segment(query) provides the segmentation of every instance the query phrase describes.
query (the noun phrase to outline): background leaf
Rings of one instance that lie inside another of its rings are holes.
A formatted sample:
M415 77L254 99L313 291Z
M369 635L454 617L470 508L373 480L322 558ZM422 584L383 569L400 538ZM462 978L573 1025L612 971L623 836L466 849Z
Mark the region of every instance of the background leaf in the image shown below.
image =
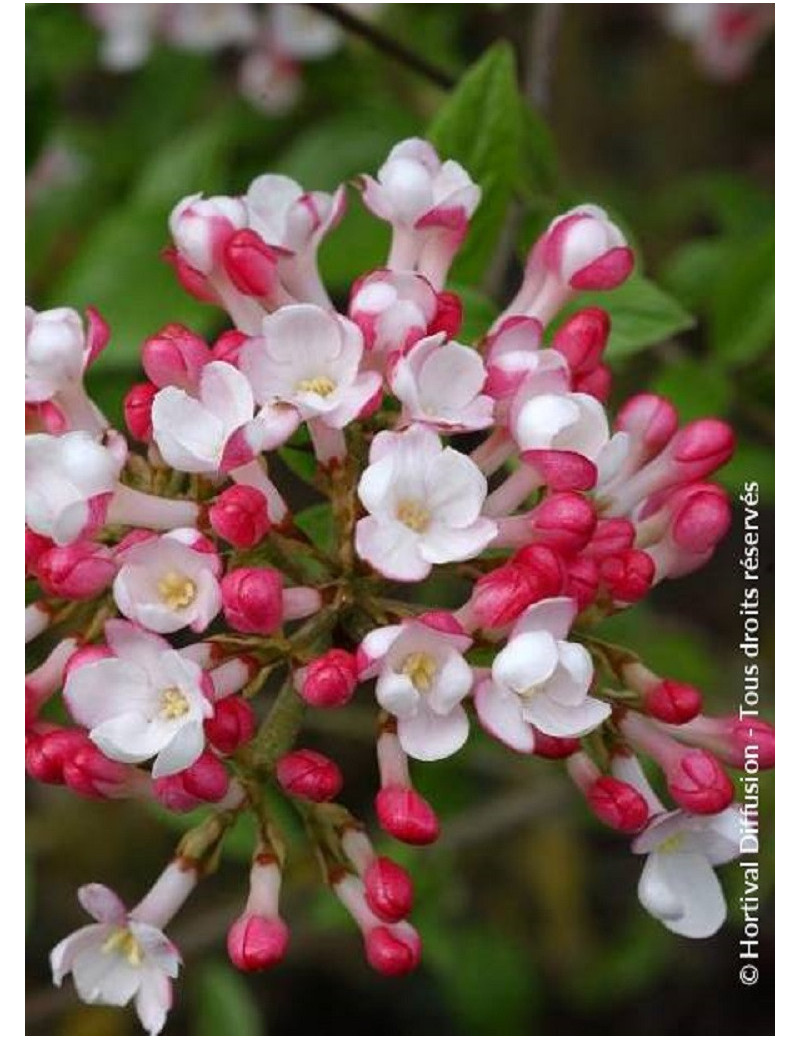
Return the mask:
M195 1033L199 1036L220 1035L246 1035L255 1036L264 1035L259 1010L244 976L226 962L213 960L206 962L195 969L193 988L195 1009L194 1016Z

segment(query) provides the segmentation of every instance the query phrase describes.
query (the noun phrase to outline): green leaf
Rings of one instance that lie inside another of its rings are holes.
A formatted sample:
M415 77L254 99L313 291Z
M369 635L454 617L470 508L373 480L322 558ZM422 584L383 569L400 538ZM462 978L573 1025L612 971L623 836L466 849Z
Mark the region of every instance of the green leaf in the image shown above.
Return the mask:
M739 443L733 457L727 465L714 476L733 494L739 494L746 482L755 481L759 484L760 500L766 503L775 503L775 458L772 450L763 446L749 443Z
M774 267L774 230L758 238L741 241L717 285L712 304L711 319L711 346L716 356L724 363L735 365L748 362L767 351L774 340L775 330L774 301L775 290Z
M730 407L734 388L727 374L707 361L686 358L675 362L668 362L652 385L652 390L670 399L675 405L683 422L716 414L726 414Z
M205 194L219 193L224 187L224 155L228 137L226 112L222 111L213 119L207 120L175 137L155 153L150 163L146 165L133 195L134 203L150 208L163 207L167 212L184 196L201 191Z
M693 326L695 320L675 299L642 275L634 273L623 285L609 292L582 293L578 299L565 310L564 316L590 305L596 305L607 310L611 318L611 333L605 357L613 360L626 357L661 342Z
M313 504L295 515L295 523L308 537L314 545L326 552L332 552L335 547L335 535L332 508L328 502Z
M460 297L463 308L463 320L462 327L457 337L460 342L473 343L484 336L499 313L499 309L495 302L479 290L467 285L451 285L452 290Z
M721 276L729 263L732 249L739 248L726 238L704 238L692 241L674 253L661 273L660 280L684 305L692 310L705 311L709 305Z
M510 43L499 42L489 49L476 64L467 71L430 126L427 135L443 159L453 159L461 163L482 189L481 202L471 222L467 238L454 267L454 280L468 282L479 281L491 258L502 229L514 186L518 181L521 162L522 127L522 107L517 87L514 56Z
M194 997L194 1025L196 1035L246 1035L255 1036L264 1035L259 1008L250 989L242 975L224 961L207 961L199 967L193 983Z

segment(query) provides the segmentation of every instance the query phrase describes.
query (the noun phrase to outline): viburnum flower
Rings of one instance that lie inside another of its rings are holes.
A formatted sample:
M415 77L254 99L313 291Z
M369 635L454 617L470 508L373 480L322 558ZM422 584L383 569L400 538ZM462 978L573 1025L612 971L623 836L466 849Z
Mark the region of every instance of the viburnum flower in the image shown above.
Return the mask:
M114 656L101 658L70 670L64 689L64 698L74 719L89 730L90 739L112 760L138 764L154 757L153 777L167 776L187 768L197 759L204 747L203 720L213 715L206 682L199 666L176 651L162 638L125 621L109 621L105 629L107 643Z
M360 679L377 677L376 694L379 705L397 718L397 733L403 750L412 757L425 761L442 759L456 753L466 741L469 728L468 718L461 702L470 694L473 683L473 672L463 655L472 642L454 623L453 630L426 623L424 618L373 630L362 643L360 653L365 663Z
M610 713L610 706L588 694L593 672L591 657L582 645L565 640L576 612L574 601L557 597L536 604L527 609L513 627L507 645L493 661L491 679L484 680L476 690L475 701L480 721L489 732L517 751L532 751L535 743L534 727L553 737L574 737L584 735L597 727Z
M356 526L355 539L356 551L380 573L400 581L416 581L426 577L434 564L469 559L479 554L497 533L494 522L480 515L487 489L485 477L469 458L442 444L437 436L419 425L399 434L381 432L373 439L369 463L358 485L358 496L370 515L360 520Z

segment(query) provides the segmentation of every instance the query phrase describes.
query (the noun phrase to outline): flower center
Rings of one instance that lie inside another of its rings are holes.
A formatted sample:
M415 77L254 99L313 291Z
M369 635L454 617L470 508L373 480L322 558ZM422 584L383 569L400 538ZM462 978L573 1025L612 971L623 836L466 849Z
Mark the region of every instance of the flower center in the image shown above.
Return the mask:
M397 505L396 515L398 520L411 530L417 533L423 533L428 527L431 519L430 512L420 502L413 500L403 500Z
M519 692L518 695L523 701L527 702L531 701L544 691L544 684L540 683L538 684L534 684Z
M416 689L422 692L427 692L432 685L437 669L436 661L430 654L423 652L413 652L406 657L401 670L410 680Z
M157 587L159 596L164 604L173 610L184 608L190 605L196 597L197 589L195 582L183 575L175 571L168 571L159 581Z
M132 967L137 968L143 963L143 951L141 945L128 928L119 927L113 931L101 948L103 953L110 954L118 954L124 957Z
M160 709L159 713L162 719L169 720L180 718L187 714L189 710L189 703L187 697L176 685L163 690L160 695Z
M674 853L679 851L683 846L685 842L685 836L681 833L677 833L661 842L657 847L657 851L664 853Z
M327 376L321 375L314 377L301 380L297 385L297 391L312 393L322 397L327 397L336 389L337 384Z

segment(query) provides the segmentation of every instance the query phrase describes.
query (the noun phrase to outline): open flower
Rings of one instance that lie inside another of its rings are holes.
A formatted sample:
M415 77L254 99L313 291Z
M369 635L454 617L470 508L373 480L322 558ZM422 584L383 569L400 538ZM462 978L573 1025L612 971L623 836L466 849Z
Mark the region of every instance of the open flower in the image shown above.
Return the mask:
M486 380L486 371L480 356L475 350L454 341L446 342L444 332L420 340L404 355L400 356L392 367L390 379L391 388L403 405L403 418L440 430L452 432L483 429L492 424L494 400L481 392Z
M531 752L534 747L534 727L549 736L565 738L581 736L596 728L610 713L610 705L588 695L593 673L591 658L583 646L566 640L576 612L574 601L563 596L541 601L528 608L515 624L506 645L493 661L491 678L480 684L474 696L479 717L486 730L516 751Z
M107 643L114 656L100 658L70 670L64 689L65 700L75 720L89 729L89 737L110 759L127 763L140 763L155 757L153 777L167 776L188 768L200 755L204 746L203 719L213 716L213 707L204 694L204 673L196 663L172 649L165 640L128 622L117 620L106 624Z
M444 630L427 624L421 619L373 630L362 643L361 654L369 663L361 675L362 679L377 676L376 693L378 704L397 718L397 735L403 750L414 759L430 761L446 758L458 751L467 740L469 726L467 716L461 703L470 692L473 684L473 672L463 655L472 642L463 632Z
M434 564L469 559L479 554L497 534L497 525L480 514L487 490L486 478L470 459L451 448L444 448L435 434L420 426L414 426L402 433L381 432L373 440L368 465L358 485L359 498L370 515L357 522L355 540L357 553L385 576L401 581L417 581L426 577Z
M203 631L220 610L222 601L218 577L221 562L214 554L193 549L184 539L197 537L197 532L180 530L141 542L126 550L123 564L116 577L113 588L115 601L122 614L153 632L170 633L188 626L195 632Z

